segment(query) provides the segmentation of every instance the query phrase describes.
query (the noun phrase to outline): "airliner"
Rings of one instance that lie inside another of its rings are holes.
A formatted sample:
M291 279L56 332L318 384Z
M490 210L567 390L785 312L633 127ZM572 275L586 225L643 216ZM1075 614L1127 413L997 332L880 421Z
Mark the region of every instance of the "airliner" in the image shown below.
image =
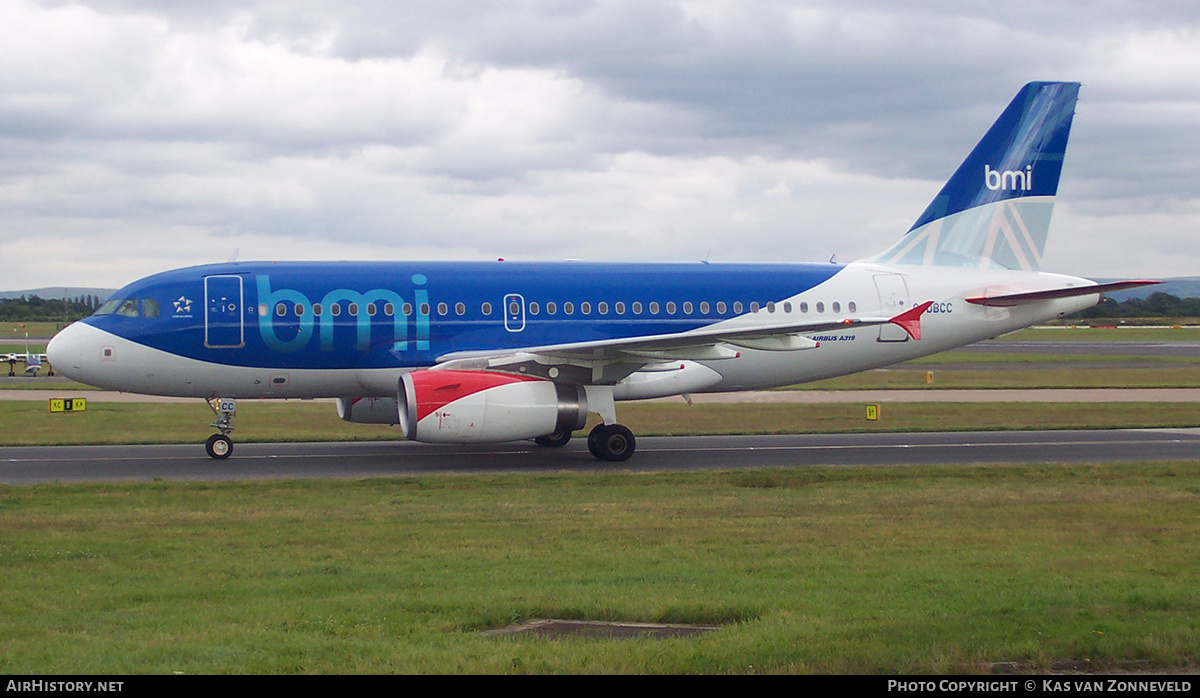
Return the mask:
M47 355L61 374L96 387L127 392L206 399L216 418L205 448L211 458L228 458L238 398L335 398L338 415L349 422L398 425L409 440L459 444L533 440L544 447L563 447L594 412L601 420L587 435L588 449L597 460L623 462L635 451L635 435L617 420L616 402L671 396L770 388L854 373L960 347L1091 307L1102 293L1157 282L1131 281L1101 284L1077 277L1041 272L1041 261L1078 94L1078 82L1035 82L1024 86L906 234L879 255L848 263L333 262L238 262L191 267L152 275L120 289L91 316L66 328L51 340Z

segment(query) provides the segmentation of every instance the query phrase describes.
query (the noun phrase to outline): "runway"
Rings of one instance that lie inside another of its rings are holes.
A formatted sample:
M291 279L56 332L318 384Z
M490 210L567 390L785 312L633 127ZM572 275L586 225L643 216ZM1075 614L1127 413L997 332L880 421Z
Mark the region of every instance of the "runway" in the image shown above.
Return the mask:
M580 437L561 449L541 448L529 442L476 446L444 446L404 442L237 444L232 458L221 462L208 459L201 444L128 446L0 447L0 484L19 485L60 482L177 481L217 481L283 478L362 478L422 475L630 471L637 472L788 467L808 465L849 466L893 466L923 464L968 465L991 463L1059 463L1194 460L1200 452L1200 429L1164 429L1156 430L1108 430L838 434L750 436L639 437L637 453L628 463L601 464L591 457Z

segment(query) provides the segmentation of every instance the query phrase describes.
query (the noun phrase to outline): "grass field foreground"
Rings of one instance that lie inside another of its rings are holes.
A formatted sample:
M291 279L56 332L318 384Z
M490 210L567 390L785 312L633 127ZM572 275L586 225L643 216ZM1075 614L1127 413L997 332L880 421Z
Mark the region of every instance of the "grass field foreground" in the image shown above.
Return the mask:
M986 671L990 661L1018 661L1035 671L1059 660L1086 660L1099 671L1135 660L1175 668L1200 659L1200 595L1195 541L1200 535L1200 464L1114 466L825 468L708 473L451 476L342 482L315 481L202 484L60 485L0 488L0 673L462 673L930 673ZM540 617L720 624L723 630L694 639L606 641L480 637L476 630Z

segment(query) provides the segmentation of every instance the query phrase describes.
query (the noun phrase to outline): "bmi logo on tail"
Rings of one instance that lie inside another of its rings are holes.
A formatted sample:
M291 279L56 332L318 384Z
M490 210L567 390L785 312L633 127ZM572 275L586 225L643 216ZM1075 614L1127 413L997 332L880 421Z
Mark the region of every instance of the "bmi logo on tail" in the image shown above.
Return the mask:
M985 164L985 184L989 190L995 191L1000 190L1008 190L1027 191L1032 190L1032 166L1026 166L1025 170L1010 170L1000 171L991 169L990 164Z

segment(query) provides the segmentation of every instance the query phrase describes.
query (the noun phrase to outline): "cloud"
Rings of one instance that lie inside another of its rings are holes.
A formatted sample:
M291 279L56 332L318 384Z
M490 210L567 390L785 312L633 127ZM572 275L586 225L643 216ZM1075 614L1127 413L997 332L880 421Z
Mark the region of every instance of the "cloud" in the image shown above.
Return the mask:
M1069 272L1109 276L1192 274L1200 150L1191 134L1200 112L1200 7L1169 2L1107 5L1015 1L992 8L937 1L902 7L880 1L796 2L516 0L495 3L163 2L115 0L80 3L13 1L0 34L0 274L7 288L60 284L117 285L150 271L241 256L274 258L510 258L823 260L871 255L903 233L1015 92L1029 79L1078 79L1083 87L1060 198L1066 204L1052 231L1046 266ZM1146 243L1128 255L1130 225Z

